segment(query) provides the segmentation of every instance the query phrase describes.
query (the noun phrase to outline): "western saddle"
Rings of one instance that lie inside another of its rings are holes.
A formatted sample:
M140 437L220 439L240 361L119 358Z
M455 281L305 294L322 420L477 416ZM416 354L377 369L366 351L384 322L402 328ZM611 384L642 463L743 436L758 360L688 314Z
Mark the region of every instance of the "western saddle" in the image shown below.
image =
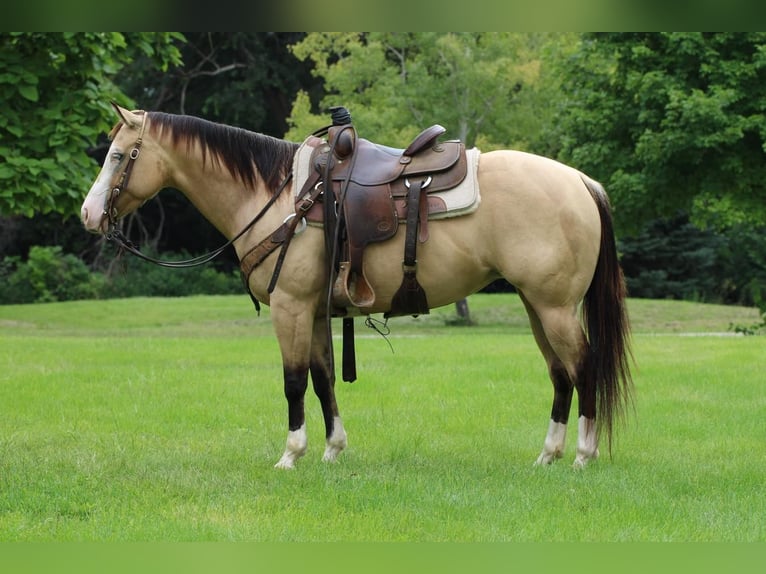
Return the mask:
M403 281L384 317L429 314L427 296L417 280L417 244L428 240L428 213L441 210L440 200L427 194L454 188L466 177L467 163L464 145L458 141L436 141L447 130L438 124L423 130L406 149L396 149L359 138L348 116L348 123L337 123L328 128L326 141L315 148L310 158L311 175L298 196L299 201L317 187L322 188L321 205L307 212L309 222L323 222L332 272L332 302L337 315L344 315L349 308L357 308L363 313L375 304L376 297L373 287L366 278L363 261L366 245L391 239L397 232L400 220L406 223L405 245L403 257ZM327 190L333 190L333 201L327 202ZM338 115L336 107L333 118Z

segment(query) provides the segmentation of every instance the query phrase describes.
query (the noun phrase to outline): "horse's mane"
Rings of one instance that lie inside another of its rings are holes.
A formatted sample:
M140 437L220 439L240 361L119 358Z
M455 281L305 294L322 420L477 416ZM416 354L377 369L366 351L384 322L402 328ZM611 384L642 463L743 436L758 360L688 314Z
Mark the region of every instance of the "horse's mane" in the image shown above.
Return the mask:
M254 187L259 173L267 188L273 193L277 189L286 175L291 171L293 158L299 144L239 128L213 122L192 116L168 114L161 112L148 112L151 130L159 135L168 132L174 145L185 144L189 149L196 141L200 146L204 163L209 159L213 164L222 163L234 177L238 177L246 186Z

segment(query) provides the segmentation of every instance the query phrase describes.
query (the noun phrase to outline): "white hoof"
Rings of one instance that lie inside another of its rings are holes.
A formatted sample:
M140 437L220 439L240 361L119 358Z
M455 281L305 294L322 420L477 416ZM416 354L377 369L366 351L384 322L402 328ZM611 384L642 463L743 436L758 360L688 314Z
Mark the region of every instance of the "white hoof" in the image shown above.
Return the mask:
M335 417L333 425L333 431L330 437L327 439L326 446L322 460L325 462L332 462L336 461L338 456L347 446L347 436L340 418L339 417Z
M536 466L547 465L551 464L564 455L559 451L550 452L546 450L542 450L544 451L540 454L535 463Z
M550 419L548 430L544 444L543 450L536 461L535 465L546 465L551 464L557 459L562 457L566 441L566 432L567 428L566 424L555 422Z
M582 469L586 467L590 461L598 459L599 453L597 449L594 453L588 455L584 454L578 454L575 459L573 463L573 468L578 469Z
M324 452L322 459L323 462L336 462L338 455L342 452L343 448L330 445L327 445Z
M573 466L575 468L583 468L592 460L599 458L598 441L598 437L595 426L595 421L581 416L578 421L578 440L576 456Z
M281 458L274 466L274 468L287 470L291 470L295 469L295 460L290 455L289 457L287 452Z
M286 448L280 460L275 464L275 468L284 469L293 469L297 460L306 454L307 446L307 437L305 423L298 430L289 432L286 444Z

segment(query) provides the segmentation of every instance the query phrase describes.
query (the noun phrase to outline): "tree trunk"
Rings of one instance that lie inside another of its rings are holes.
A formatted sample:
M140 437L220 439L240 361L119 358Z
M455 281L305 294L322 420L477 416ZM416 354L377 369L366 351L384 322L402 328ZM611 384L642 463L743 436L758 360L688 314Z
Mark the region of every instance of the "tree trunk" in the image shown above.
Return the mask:
M466 298L460 300L455 303L457 316L456 324L465 325L470 325L474 324L471 318L467 300Z

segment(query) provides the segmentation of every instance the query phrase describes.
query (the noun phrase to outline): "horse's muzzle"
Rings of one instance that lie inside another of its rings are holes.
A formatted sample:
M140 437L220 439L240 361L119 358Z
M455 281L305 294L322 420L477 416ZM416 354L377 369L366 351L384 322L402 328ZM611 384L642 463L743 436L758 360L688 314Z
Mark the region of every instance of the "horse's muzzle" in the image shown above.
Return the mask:
M84 205L81 210L81 221L86 231L94 234L98 234L102 235L106 233L108 224L106 214L104 214L102 210L96 210L95 214Z

